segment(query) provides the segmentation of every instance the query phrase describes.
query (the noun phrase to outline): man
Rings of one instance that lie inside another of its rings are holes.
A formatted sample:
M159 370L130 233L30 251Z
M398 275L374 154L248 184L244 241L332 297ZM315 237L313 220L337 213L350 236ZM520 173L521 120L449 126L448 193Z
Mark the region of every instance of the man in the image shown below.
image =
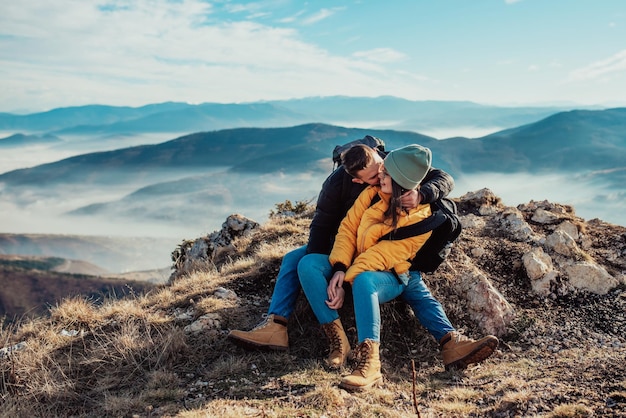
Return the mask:
M380 181L379 172L386 153L379 149L370 148L370 155L350 167L339 167L325 180L318 198L315 213L310 226L310 233L307 246L296 249L286 254L282 261L266 319L250 331L232 330L228 336L231 341L246 348L259 349L288 350L287 322L295 307L301 287L297 272L298 263L308 253L329 254L341 221L360 193L369 185L378 185ZM498 339L493 336L488 336L476 341L468 338L457 332L448 319L441 305L432 295L418 272L414 273L401 296L412 308L419 321L434 337L440 343L445 367L462 369L473 363L479 362L490 356L498 345ZM402 205L408 208L414 208L420 203L431 203L449 194L454 186L454 181L450 175L441 170L431 168L420 184L419 192L412 190L402 195ZM330 350L345 351L345 347L336 346ZM364 144L375 138L367 136L363 140ZM334 338L338 345L345 344L343 340Z

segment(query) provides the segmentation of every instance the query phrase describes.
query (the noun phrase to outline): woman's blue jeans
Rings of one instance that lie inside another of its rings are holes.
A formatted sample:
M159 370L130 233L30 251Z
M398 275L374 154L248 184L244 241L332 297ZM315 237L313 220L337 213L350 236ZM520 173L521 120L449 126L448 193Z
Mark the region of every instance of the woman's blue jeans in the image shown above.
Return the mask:
M410 305L419 321L434 337L438 341L449 332L455 330L446 315L441 305L432 295L422 278L420 273L416 271L411 271L409 282L400 298ZM298 270L298 265L306 253L306 245L286 254L282 261L273 292L268 314L273 314L289 318L294 311L301 286ZM328 268L328 272L323 273L324 282L320 284L324 293L323 297L325 301L327 283L326 276L330 276L331 267L328 262L328 256L320 254L309 254L304 264L309 265L312 261ZM335 316L321 323L331 322L339 317L335 311ZM326 309L331 310L323 303Z
M402 293L405 287L392 272L367 271L360 274L356 277L352 285L352 291L359 344L367 338L380 343L380 304L390 301ZM327 255L319 254L310 254L303 257L298 266L298 273L302 287L319 322L325 324L333 321L339 317L338 312L328 307L325 302L327 298L327 284L332 272L332 267L329 262Z

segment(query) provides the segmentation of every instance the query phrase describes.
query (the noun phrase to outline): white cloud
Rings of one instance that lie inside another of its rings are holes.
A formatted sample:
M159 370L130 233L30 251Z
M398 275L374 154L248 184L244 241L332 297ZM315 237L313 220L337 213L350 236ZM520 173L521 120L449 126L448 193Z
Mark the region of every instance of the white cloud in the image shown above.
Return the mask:
M370 96L392 95L415 100L471 100L490 103L507 102L514 96L516 102L565 99L572 100L619 100L616 86L602 92L582 84L562 91L566 97L551 97L555 92L551 87L534 89L532 97L527 88L511 81L524 74L532 82L531 73L518 64L525 61L522 44L513 66L509 60L497 64L506 70L506 79L490 74L497 60L506 56L486 55L479 61L470 61L465 54L472 54L472 49L429 51L430 43L414 42L391 31L376 36L376 46L367 40L368 34L358 28L367 21L355 20L345 7L318 9L310 2L297 4L290 0L243 1L239 0L105 0L22 0L2 2L0 17L0 111L37 111L57 107L97 103L134 106L170 100L193 102L237 102L328 95ZM592 66L574 73L575 77L591 76L603 70ZM389 8L379 9L363 8L363 12L379 14ZM453 36L455 30L465 30L456 26L445 30ZM544 62L541 70L549 69L549 62ZM564 63L569 57L560 55L559 60ZM426 62L416 57L429 56ZM460 72L471 67L472 73ZM582 49L576 58L584 57ZM352 2L351 8L362 7Z
M257 13L260 7L259 3L250 3L246 4L232 3L227 3L224 8L230 13L241 13L245 12L248 13L252 12L253 13Z
M377 48L372 50L362 51L358 51L352 54L355 58L362 58L372 62L388 63L393 62L397 62L406 59L406 55L400 52L390 48Z
M625 49L604 60L599 61L582 68L572 71L567 81L577 81L592 80L609 75L626 71L626 49Z
M264 6L260 3L249 3L245 4L233 3L227 3L224 7L227 12L234 14L243 13L247 14L246 19L252 20L271 16L270 12L263 11Z
M4 8L0 21L5 37L0 40L0 108L28 108L28 103L37 103L47 108L92 103L135 105L168 100L196 102L247 101L264 99L282 99L312 95L366 95L395 94L405 97L410 88L398 89L398 75L386 74L382 64L402 58L402 54L390 49L381 49L350 56L335 56L314 44L303 42L295 29L271 27L250 21L235 21L217 24L209 23L215 10L201 0L115 2L103 9L93 2L69 0L46 2L39 0L23 0L18 7L14 2ZM317 15L318 19L329 16L340 9L324 9ZM17 96L23 98L23 103L16 103Z
M344 9L342 8L336 8L328 9L324 8L319 11L303 21L303 24L309 25L313 24L330 17L339 11Z
M296 22L298 18L304 14L305 14L305 10L301 10L296 13L290 16L285 17L279 20L280 23L284 23L284 24Z

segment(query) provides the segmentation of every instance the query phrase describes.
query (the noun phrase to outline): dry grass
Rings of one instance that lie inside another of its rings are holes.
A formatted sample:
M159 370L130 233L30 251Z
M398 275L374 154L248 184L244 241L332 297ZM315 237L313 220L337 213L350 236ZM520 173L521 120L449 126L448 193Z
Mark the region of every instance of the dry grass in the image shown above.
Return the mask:
M548 418L577 418L590 417L594 416L593 411L588 407L584 405L580 404L563 404L557 406L548 416Z
M171 326L171 319L166 320L164 314L146 310L137 300L110 301L99 308L86 300L74 298L64 301L52 309L47 320L41 319L27 323L21 328L14 330L13 338L25 341L27 347L8 356L2 364L4 393L3 407L21 411L17 416L35 415L56 416L79 414L86 408L102 409L106 411L127 411L130 404L134 408L146 405L154 398L180 398L181 391L177 379L169 388L155 384L154 374L171 364L172 359L185 351L186 343L182 331ZM172 375L171 370L156 376Z

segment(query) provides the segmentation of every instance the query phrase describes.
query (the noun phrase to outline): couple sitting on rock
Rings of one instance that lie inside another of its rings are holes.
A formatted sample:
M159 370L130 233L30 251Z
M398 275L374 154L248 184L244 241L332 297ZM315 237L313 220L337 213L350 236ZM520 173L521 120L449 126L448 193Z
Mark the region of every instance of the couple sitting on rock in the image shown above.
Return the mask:
M432 232L398 240L378 240L384 235L400 227L417 223L431 216L430 203L449 194L455 183L449 174L431 167L431 151L419 145L409 145L387 153L362 144L352 146L341 154L342 165L327 178L319 195L307 245L287 253L282 261L266 319L250 331L232 330L227 337L232 341L247 348L286 350L288 346L287 324L302 288L315 314L330 342L329 367L342 368L351 352L358 361L352 373L341 380L340 387L350 390L364 390L382 381L379 352L380 338L380 305L399 296L411 306L418 320L440 343L445 368L463 369L490 356L498 346L498 338L490 335L475 341L457 332L448 319L441 304L432 296L419 271L410 270L411 260ZM345 297L344 283L351 284L359 345L352 351L338 314ZM372 204L372 199L377 195L381 198Z

